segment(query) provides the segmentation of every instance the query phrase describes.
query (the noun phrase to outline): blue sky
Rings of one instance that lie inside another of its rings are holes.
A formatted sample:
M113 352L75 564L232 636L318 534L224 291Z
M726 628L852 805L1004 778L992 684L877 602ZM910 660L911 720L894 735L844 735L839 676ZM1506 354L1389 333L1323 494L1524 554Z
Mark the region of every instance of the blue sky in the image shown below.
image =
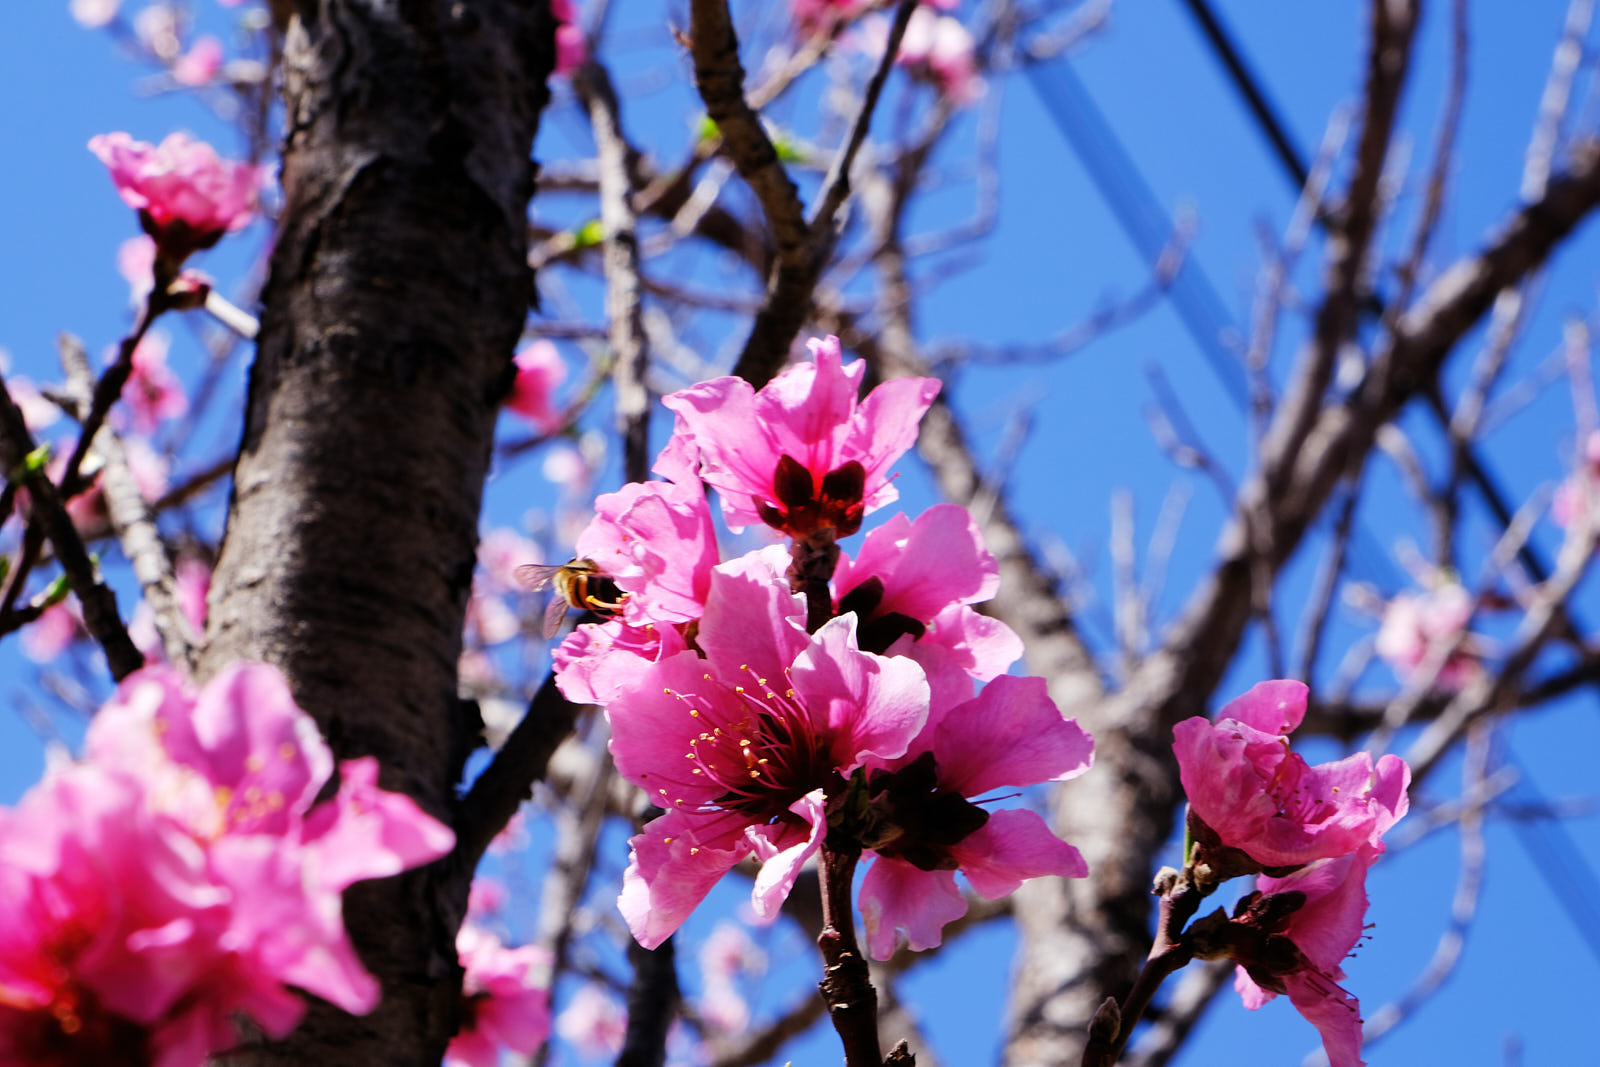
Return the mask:
M1073 548L1103 599L1108 593L1109 498L1132 490L1141 551L1170 485L1187 482L1191 492L1157 617L1170 617L1205 571L1225 509L1212 485L1174 467L1153 439L1144 411L1153 399L1147 368L1160 367L1207 446L1236 475L1249 460L1247 427L1168 305L1056 364L961 368L954 392L982 456L1003 465L1026 532ZM126 289L113 264L117 244L137 229L84 143L95 133L124 128L147 141L184 127L236 149L216 119L189 97L136 95L142 75L104 35L79 29L55 0L0 5L0 89L11 156L0 174L0 247L9 250L0 338L18 373L50 379L56 333L70 329L98 353L127 326ZM1282 233L1294 195L1178 0L1125 1L1071 64L1166 213L1192 209L1199 225L1193 253L1234 323L1245 324L1262 253L1257 229ZM1032 86L1015 79L1003 86L1000 209L972 267L943 281L919 307L918 334L928 344L962 337L997 343L1040 340L1143 285L1147 270ZM1406 1026L1369 1050L1372 1064L1500 1063L1505 1042L1520 1040L1525 1063L1568 1062L1591 1041L1587 1021L1600 966L1526 849L1545 831L1496 819L1489 824L1487 881L1464 958L1447 987ZM1450 206L1434 247L1438 264L1470 250L1516 204L1523 150L1565 4L1472 4L1469 89ZM1362 15L1352 6L1225 1L1217 4L1307 154L1320 142L1330 112L1353 101L1360 85ZM1372 875L1371 937L1346 968L1368 1014L1413 982L1446 924L1457 868L1457 839L1448 830L1386 860ZM999 931L977 935L919 971L906 987L949 1064L992 1060L1011 947ZM627 4L613 16L613 64L634 138L665 161L677 159L691 134L685 62L673 52L656 5ZM1589 796L1600 721L1592 694L1521 717L1506 729L1507 742L1539 794L1551 799ZM1573 405L1560 382L1494 428L1485 449L1515 502L1560 479L1573 446ZM1296 1064L1315 1039L1286 1003L1249 1015L1224 991L1179 1064ZM1525 375L1556 347L1566 317L1592 314L1600 235L1592 224L1561 252L1510 371ZM1406 579L1394 553L1404 539L1426 546L1427 530L1405 499L1392 467L1378 462L1362 520L1369 536L1352 569L1387 595ZM1431 150L1446 68L1447 9L1430 4L1400 122L1418 167ZM971 214L976 197L964 170L976 126L970 119L937 164L947 179L913 216L913 229L938 229ZM0 800L13 800L43 767L38 736L17 718L0 716ZM552 502L534 464L505 468L489 486L489 518L503 524ZM534 154L551 162L589 151L582 122L561 92ZM201 266L227 285L245 271L266 237L258 226L207 254ZM1600 819L1590 812L1564 821L1564 833L1590 872L1600 865ZM1289 633L1317 560L1313 549L1292 563L1281 594ZM1375 621L1339 609L1328 663L1375 629ZM30 687L34 673L10 641L0 648L0 678L7 694ZM1226 699L1264 675L1264 660L1254 644L1218 691ZM710 359L743 333L727 321L683 337ZM1401 184L1389 247L1405 239L1418 198L1415 179ZM803 127L816 92L805 87L772 109L777 122ZM901 484L908 510L931 503L927 479L907 460ZM188 325L173 323L175 364L192 372L201 358ZM836 1062L827 1033L788 1050L797 1064ZM238 414L220 411L199 437L204 450L230 442ZM1272 372L1281 380L1304 324L1287 315ZM687 269L704 284L752 285L708 258ZM1492 532L1474 517L1464 543L1468 560L1480 559ZM1015 421L1027 416L1030 430L1014 457L996 458ZM203 0L194 5L204 24L226 34L230 13ZM557 199L535 207L545 217L580 219L585 207ZM1425 792L1446 796L1460 778L1453 764L1438 771ZM567 284L573 302L596 322L593 286ZM1600 621L1600 598L1591 580L1580 599L1580 617ZM1482 339L1474 337L1448 368L1459 384ZM1319 266L1314 247L1296 279L1312 292ZM1582 894L1585 868L1574 867L1551 877ZM225 373L224 394L237 395L245 372L237 360ZM1361 683L1376 694L1393 682L1377 667ZM1557 532L1544 526L1536 538L1548 557ZM1423 434L1428 420L1410 413L1403 424ZM1104 634L1092 607L1086 624L1092 636Z

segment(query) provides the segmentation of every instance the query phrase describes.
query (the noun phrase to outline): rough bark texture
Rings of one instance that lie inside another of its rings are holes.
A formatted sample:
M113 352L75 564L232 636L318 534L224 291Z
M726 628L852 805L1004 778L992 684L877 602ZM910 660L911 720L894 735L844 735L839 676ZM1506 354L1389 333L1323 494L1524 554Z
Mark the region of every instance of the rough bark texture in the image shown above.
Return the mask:
M284 64L287 132L282 173L286 200L251 378L227 533L213 582L204 675L242 657L277 663L340 757L374 754L382 761L384 787L402 790L446 822L473 728L456 701L456 668L496 409L510 382L510 358L531 297L524 219L535 172L529 156L554 52L547 4L531 0L299 0L287 25ZM453 942L471 873L443 863L423 872L357 886L346 895L345 915L358 950L384 986L381 1007L359 1020L319 1004L286 1043L244 1050L231 1061L255 1064L437 1064L456 1025L459 972Z

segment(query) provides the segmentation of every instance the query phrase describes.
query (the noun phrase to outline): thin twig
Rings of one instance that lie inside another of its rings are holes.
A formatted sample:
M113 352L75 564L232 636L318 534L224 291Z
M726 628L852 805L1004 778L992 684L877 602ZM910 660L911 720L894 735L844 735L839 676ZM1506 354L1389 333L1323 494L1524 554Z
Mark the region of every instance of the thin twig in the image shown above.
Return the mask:
M0 374L0 463L8 479L20 480L29 492L34 521L50 540L82 608L85 626L104 651L114 680L120 681L143 665L143 657L130 638L118 612L114 592L99 580L96 569L64 505L61 493L39 465L28 462L36 447L25 421ZM8 598L16 594L8 589ZM19 560L18 575L23 571Z

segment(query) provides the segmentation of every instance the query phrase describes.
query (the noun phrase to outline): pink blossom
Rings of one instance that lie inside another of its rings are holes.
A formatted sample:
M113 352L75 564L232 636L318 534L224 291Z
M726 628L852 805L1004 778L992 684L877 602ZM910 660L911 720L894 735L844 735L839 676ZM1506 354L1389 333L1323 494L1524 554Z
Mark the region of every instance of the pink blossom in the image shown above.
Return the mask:
M469 890L468 905L468 921L485 919L499 913L505 907L509 897L509 891L503 883L496 879L482 875L474 877Z
M468 636L485 645L500 644L517 636L521 631L521 621L500 596L483 590L478 582L474 582L467 606L464 623Z
M619 618L599 624L581 625L558 646L552 656L558 686L565 697L572 702L610 706L624 687L633 683L641 672L661 658L683 651L688 646L676 627L632 626Z
M1374 646L1378 656L1388 663L1402 682L1408 682L1428 661L1433 650L1453 643L1464 634L1475 608L1474 598L1457 582L1444 582L1436 587L1416 594L1399 594L1388 603ZM1447 655L1434 680L1435 687L1444 692L1458 691L1482 670L1467 641Z
M203 634L207 613L207 598L211 574L210 567L200 560L187 555L178 562L175 568L174 582L179 608L196 634ZM147 600L140 600L128 625L129 634L148 663L165 659L165 652L155 624L154 614Z
M550 6L551 14L557 23L555 33L556 59L553 74L560 76L573 74L587 60L587 44L582 31L576 24L577 20L575 6L572 0L553 0Z
M460 930L455 943L465 972L462 990L463 1024L445 1052L444 1063L461 1067L498 1067L501 1049L527 1054L536 1051L550 1033L548 973L551 962L547 952L533 945L509 949L494 935L469 921Z
M1596 497L1596 487L1600 482L1600 430L1590 433L1585 443L1584 458L1577 471L1557 488L1552 502L1551 513L1553 520L1559 525L1565 527L1572 525L1585 510L1592 507Z
M128 283L130 288L130 302L137 307L143 305L154 286L154 265L156 257L156 246L154 241L147 233L121 241L117 254L118 271Z
M833 578L839 614L854 611L859 617L862 648L883 653L904 635L945 648L972 677L986 681L1003 673L1022 655L1021 640L1004 624L980 615L967 605L991 599L999 587L998 567L968 511L954 504L941 504L927 510L913 522L900 513L867 534L857 557L842 556Z
M628 624L640 627L655 624L691 622L701 616L709 589L712 569L720 561L715 535L703 488L696 482L681 484L666 482L629 483L617 492L600 495L595 502L595 517L575 542L577 556L594 561L627 596L622 616Z
M6 385L13 401L21 412L28 429L36 433L53 425L60 417L60 408L42 394L28 378L17 376L6 379Z
M110 23L117 15L120 5L120 0L70 0L69 11L74 20L86 28L100 28Z
M1197 716L1174 726L1174 749L1191 811L1222 845L1241 850L1265 867L1293 866L1349 854L1372 841L1406 810L1409 769L1400 757L1385 754L1375 765L1365 751L1313 768L1289 748L1288 736L1304 718L1308 689L1297 680L1264 681L1223 708L1215 724Z
M772 916L824 834L824 791L871 757L899 757L927 720L929 688L920 666L906 658L886 658L858 651L854 616L833 619L808 637L803 626L804 604L759 561L741 560L716 568L697 640L706 658L687 650L648 665L620 692L612 713L611 749L621 775L643 788L666 812L635 837L619 905L636 939L648 948L658 945L678 927L713 885L739 860L753 853L762 864L751 898L758 915Z
M586 1057L614 1057L622 1048L626 1034L626 1012L616 999L594 984L585 984L575 993L567 1006L556 1019L556 1029L562 1038L573 1045Z
M1247 1008L1258 1009L1279 993L1286 993L1297 1010L1320 1031L1331 1067L1360 1067L1362 1034L1359 1002L1338 984L1345 976L1340 964L1362 940L1368 899L1365 890L1366 873L1384 848L1381 842L1362 845L1351 854L1317 862L1281 878L1260 877L1256 888L1265 898L1291 893L1304 894L1304 902L1272 931L1287 938L1295 949L1286 968L1281 960L1269 964L1263 960L1240 961L1234 984Z
M985 85L978 71L974 39L964 25L954 17L935 14L926 7L919 7L914 13L904 33L895 62L914 76L933 84L952 105L962 106L972 103L982 95ZM863 20L852 42L855 48L871 56L881 56L888 43L889 21L884 15L873 15ZM954 7L950 4L933 6Z
M943 925L964 914L968 907L953 878L958 868L978 895L993 901L1014 892L1024 880L1047 875L1086 877L1088 869L1078 849L1056 837L1038 814L1026 809L988 810L986 802L970 800L991 791L1075 778L1092 765L1093 739L1071 719L1063 718L1048 694L1044 679L1001 676L989 683L977 697L940 712L937 704L927 726L901 759L871 761L867 784L870 812L866 841L877 857L861 882L859 897L870 955L882 961L894 953L896 929L904 930L911 948L918 951L940 945Z
M809 36L855 17L872 6L872 0L790 0L789 7L797 28L803 36ZM952 10L960 0L923 0L929 6L945 10ZM881 54L882 45L877 51Z
M555 391L566 376L566 366L554 344L539 338L525 346L513 357L516 370L510 394L505 402L506 408L524 417L541 433L549 433L559 428L564 415L552 405Z
M41 664L52 664L75 640L86 634L76 599L70 598L47 608L32 622L23 629L21 639L21 650L29 659Z
M130 676L88 729L85 762L58 771L25 797L17 813L0 812L0 890L8 917L28 916L0 935L0 1046L11 1043L6 1062L32 1063L47 1048L75 1063L120 1062L141 1046L156 1067L197 1067L208 1053L235 1043L233 1015L250 1014L270 1037L281 1037L297 1023L305 1005L284 986L297 986L353 1013L371 1010L380 992L348 941L341 918L340 891L357 880L388 875L445 854L454 837L406 797L376 788L377 762L367 757L342 764L340 790L328 802L312 806L334 766L331 754L275 669L255 663L229 667L196 692L171 668L148 667ZM101 1056L105 1042L120 1055Z
M166 2L153 2L140 10L133 20L134 33L137 38L156 58L169 62L177 56L181 48L182 23L180 14L174 4Z
M224 54L222 42L212 35L205 35L196 40L187 51L174 61L171 70L174 80L183 85L193 87L209 84L216 76L222 65Z
M151 331L145 335L135 347L131 359L132 369L123 393L133 417L134 428L141 433L150 434L165 420L181 416L188 411L188 402L181 382L166 362L169 346L168 336L158 331Z
M858 405L857 396L866 365L859 361L845 368L837 337L808 342L815 360L793 365L758 392L740 377L725 377L703 382L662 399L676 414L678 434L698 458L699 476L719 492L725 516L734 529L759 521L800 539L830 531L841 538L858 530L863 516L898 497L886 474L890 465L914 442L918 423L940 387L936 379L903 378L883 383Z
M756 946L743 926L728 920L718 923L701 947L699 957L703 978L703 987L699 1002L699 1012L706 1021L727 1034L736 1034L746 1029L750 1021L750 1007L741 990L743 976L762 972L767 964L765 954Z
M505 593L521 590L523 585L513 576L516 568L538 557L539 549L528 539L508 527L495 527L485 534L479 544L478 557L486 591Z
M139 212L143 228L155 240L160 253L175 264L194 251L211 246L225 232L241 229L255 216L261 171L253 165L221 159L212 147L181 132L171 134L157 146L135 140L121 131L94 136L89 143L90 150L108 167L121 199Z

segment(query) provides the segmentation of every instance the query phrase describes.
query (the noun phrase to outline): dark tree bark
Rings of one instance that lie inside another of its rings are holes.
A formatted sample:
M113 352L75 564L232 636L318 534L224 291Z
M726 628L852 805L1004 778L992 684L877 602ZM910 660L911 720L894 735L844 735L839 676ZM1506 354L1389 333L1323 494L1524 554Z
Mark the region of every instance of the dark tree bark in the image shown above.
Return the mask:
M526 257L526 209L535 174L530 155L554 55L548 4L532 0L298 0L287 23L283 71L287 129L282 181L286 199L251 378L227 532L212 586L204 676L239 658L278 664L341 758L372 754L382 761L384 787L405 791L434 816L451 822L455 787L476 726L456 699L456 668L497 406L509 386L512 355L533 289ZM400 877L358 885L346 895L345 917L361 956L383 984L383 1003L363 1019L317 1004L300 1030L279 1045L243 1050L234 1061L255 1064L437 1064L456 1027L460 973L453 944L471 871L447 862Z

